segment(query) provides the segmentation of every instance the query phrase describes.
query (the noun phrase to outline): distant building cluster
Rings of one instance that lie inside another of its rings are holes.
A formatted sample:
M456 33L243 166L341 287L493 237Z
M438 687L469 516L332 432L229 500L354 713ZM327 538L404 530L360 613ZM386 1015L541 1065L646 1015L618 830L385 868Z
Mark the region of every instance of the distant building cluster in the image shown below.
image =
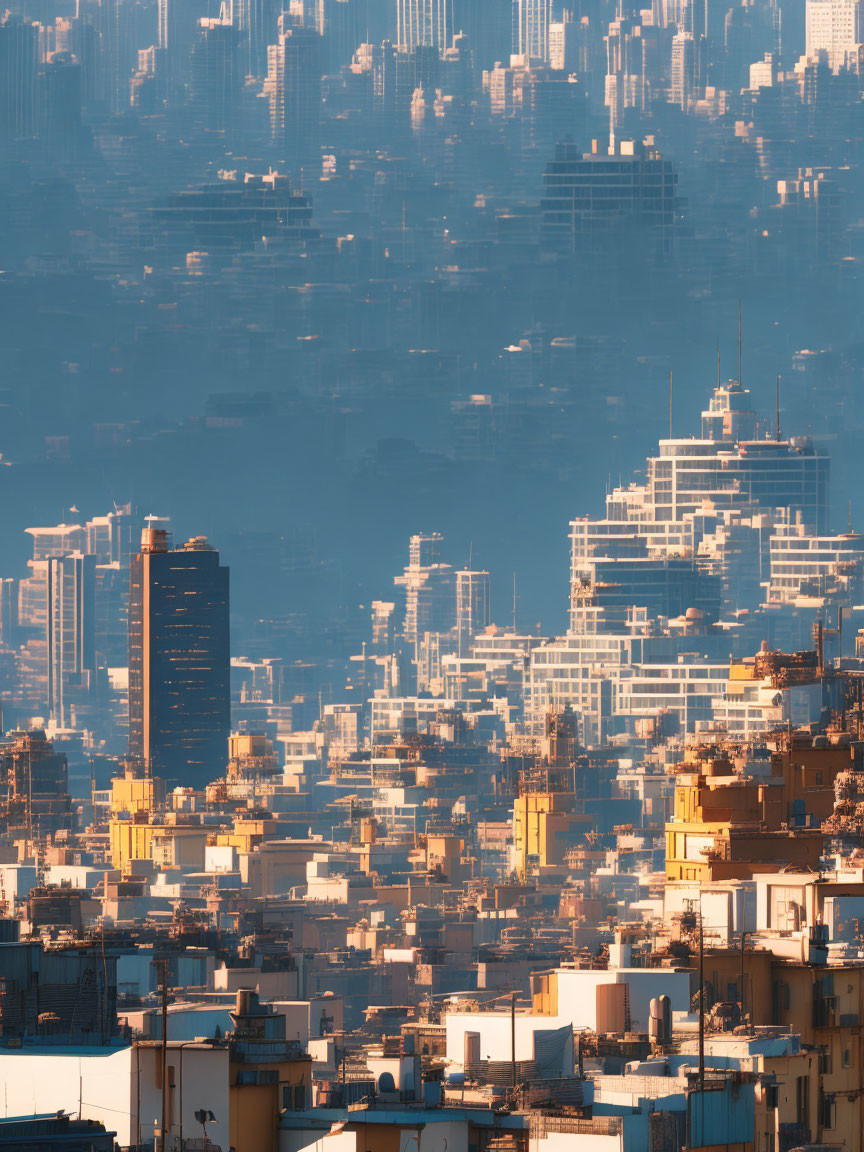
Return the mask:
M406 1145L535 1149L600 1141L611 1149L762 1147L855 1144L862 1130L858 1009L864 983L864 740L864 539L830 532L829 456L757 416L748 391L736 379L714 387L697 435L664 437L640 479L611 488L603 517L572 520L568 629L555 639L493 623L490 572L449 563L441 532L415 533L391 597L370 603L370 625L334 699L310 708L277 658L231 657L228 567L201 535L177 547L167 520L124 507L82 523L29 529L35 551L24 576L4 580L5 705L16 726L0 742L0 1061L7 1093L0 1139L86 1149L261 1149Z

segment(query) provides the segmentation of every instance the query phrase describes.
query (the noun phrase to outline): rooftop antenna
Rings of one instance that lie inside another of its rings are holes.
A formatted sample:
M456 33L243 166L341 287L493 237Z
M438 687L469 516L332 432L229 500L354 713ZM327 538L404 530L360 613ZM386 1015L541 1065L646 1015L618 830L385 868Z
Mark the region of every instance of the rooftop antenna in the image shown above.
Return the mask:
M514 569L513 576L513 591L512 614L513 632L516 633L517 594L516 587L516 572Z
M779 444L781 437L780 410L780 392L781 378L778 372L776 382L776 439Z
M720 389L721 379L721 363L720 342L718 337L716 361L716 380L717 388Z
M741 387L742 379L742 307L741 300L739 297L738 320L738 386Z
M848 502L848 531L850 535L853 531L852 522L852 502L850 498Z
M672 371L670 368L669 381L669 438L671 441L673 434L673 376Z

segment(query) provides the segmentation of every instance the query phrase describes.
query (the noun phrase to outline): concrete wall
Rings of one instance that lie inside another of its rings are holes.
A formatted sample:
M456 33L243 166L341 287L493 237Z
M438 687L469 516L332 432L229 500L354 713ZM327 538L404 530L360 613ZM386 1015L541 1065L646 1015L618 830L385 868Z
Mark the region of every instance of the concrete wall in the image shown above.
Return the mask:
M39 1049L3 1050L0 1054L1 1107L3 1117L42 1113L54 1113L61 1109L74 1115L98 1121L117 1133L117 1141L123 1146L134 1142L134 1092L132 1068L132 1048L115 1049L59 1048L55 1052L44 1047ZM150 1133L152 1137L152 1117L158 1114L158 1108L151 1116Z
M529 1139L529 1152L573 1152L574 1147L578 1146L579 1152L621 1152L622 1144L622 1136L560 1133L552 1132L543 1137Z
M678 972L666 969L625 969L601 971L559 969L557 973L558 995L558 1015L555 1019L557 1025L571 1023L575 1033L584 1029L596 1030L597 1018L597 1001L596 990L599 986L614 983L629 983L631 1026L632 1031L647 1033L650 1001L654 997L669 995L673 1011L688 1011L690 1001L690 974L685 971ZM552 1026L552 1020L547 1018L547 1026Z
M153 951L149 949L133 953L120 954L117 958L117 974L118 992L129 993L142 997L156 990L158 981L155 967L153 963Z
M463 1065L466 1033L476 1032L480 1034L480 1061L508 1061L512 1059L512 1028L510 1012L482 1012L460 1013L447 1013L445 1019L447 1060L459 1065ZM548 1017L517 1014L515 1020L516 1042L516 1061L526 1061L535 1059L534 1033L552 1031L565 1021L554 1022ZM564 1069L561 1074L572 1074L573 1068Z
M203 1136L202 1130L194 1116L195 1110L204 1109L212 1111L218 1123L211 1134L218 1143L218 1133L227 1134L229 1130L229 1068L227 1048L185 1046L169 1044L168 1061L169 1104L172 1121L170 1135L178 1141ZM133 1102L140 1096L140 1106L142 1141L152 1137L156 1118L161 1115L160 1045L139 1048L133 1060L132 1074L139 1072L140 1087L133 1086Z
M322 1135L317 1139L309 1139L311 1132L284 1131L280 1133L279 1152L358 1152L359 1148L358 1140L360 1133L356 1131L342 1131L331 1135L326 1133Z

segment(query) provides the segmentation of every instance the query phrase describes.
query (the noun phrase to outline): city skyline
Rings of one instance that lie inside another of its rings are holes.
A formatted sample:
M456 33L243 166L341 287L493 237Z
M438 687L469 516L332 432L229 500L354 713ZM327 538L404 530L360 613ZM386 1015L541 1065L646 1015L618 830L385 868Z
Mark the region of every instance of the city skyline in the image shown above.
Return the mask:
M76 1152L642 1152L864 1152L864 591L863 470L864 0L356 0L12 0L0 22L0 1146Z

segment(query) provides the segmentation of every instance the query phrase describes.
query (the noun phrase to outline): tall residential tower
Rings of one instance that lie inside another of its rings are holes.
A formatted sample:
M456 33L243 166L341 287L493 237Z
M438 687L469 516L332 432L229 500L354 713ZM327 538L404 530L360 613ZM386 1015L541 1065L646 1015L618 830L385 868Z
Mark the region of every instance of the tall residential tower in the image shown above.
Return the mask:
M168 534L162 529L144 529L141 550L131 561L129 621L129 752L132 759L169 782L201 787L223 771L227 757L227 741L230 727L229 654L229 569L219 564L219 555L201 536L192 539L178 549L170 549Z

